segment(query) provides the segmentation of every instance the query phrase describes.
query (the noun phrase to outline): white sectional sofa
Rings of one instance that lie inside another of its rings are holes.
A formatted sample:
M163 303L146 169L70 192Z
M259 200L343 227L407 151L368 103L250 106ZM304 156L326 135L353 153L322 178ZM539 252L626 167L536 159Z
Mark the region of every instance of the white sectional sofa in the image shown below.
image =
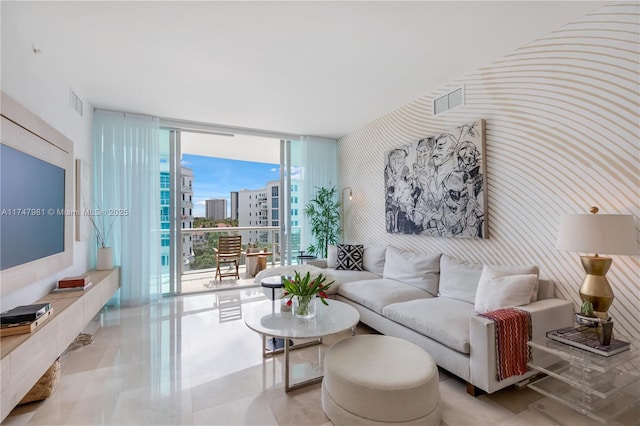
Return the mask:
M464 262L443 254L431 254L402 251L394 247L364 246L363 271L335 269L336 247L330 247L328 259L315 261L314 265L323 268L320 272L328 276L328 282L335 281L330 291L337 299L353 306L359 311L361 322L384 334L401 338L415 343L429 352L439 366L464 379L469 393L476 395L479 389L491 393L533 375L533 371L500 381L496 380L496 342L494 321L476 315L477 309L483 312L509 306L515 306L531 313L532 339L544 338L546 331L572 325L573 305L568 301L554 298L554 285L551 281L538 279L538 266L493 266ZM540 355L533 351L534 360ZM529 284L522 285L523 280Z

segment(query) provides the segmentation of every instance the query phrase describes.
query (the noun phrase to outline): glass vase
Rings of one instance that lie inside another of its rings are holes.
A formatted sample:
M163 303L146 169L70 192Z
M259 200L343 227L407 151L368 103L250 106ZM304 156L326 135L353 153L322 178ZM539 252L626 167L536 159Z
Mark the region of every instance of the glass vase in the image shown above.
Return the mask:
M295 317L302 319L310 319L314 317L316 313L316 305L315 300L316 298L314 294L313 296L297 296L293 297L293 303L292 310Z

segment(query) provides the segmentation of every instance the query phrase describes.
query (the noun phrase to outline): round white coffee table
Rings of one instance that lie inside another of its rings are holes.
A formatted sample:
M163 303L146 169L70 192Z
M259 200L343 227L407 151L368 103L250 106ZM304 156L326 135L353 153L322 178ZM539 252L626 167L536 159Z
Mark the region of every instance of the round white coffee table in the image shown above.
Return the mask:
M320 382L323 376L317 377L290 385L289 372L290 368L289 357L290 351L304 347L322 343L322 337L342 332L350 329L355 333L355 327L359 321L359 314L357 310L348 304L334 300L327 300L328 306L323 305L320 300L316 300L316 316L308 320L303 320L293 317L291 311L281 312L281 304L274 304L270 301L266 301L244 314L244 319L247 326L261 335L262 339L262 355L266 357L283 351L285 355L285 391L289 392L298 388ZM266 336L285 339L284 349L269 351L265 350ZM293 339L318 339L311 342L289 346L289 342Z

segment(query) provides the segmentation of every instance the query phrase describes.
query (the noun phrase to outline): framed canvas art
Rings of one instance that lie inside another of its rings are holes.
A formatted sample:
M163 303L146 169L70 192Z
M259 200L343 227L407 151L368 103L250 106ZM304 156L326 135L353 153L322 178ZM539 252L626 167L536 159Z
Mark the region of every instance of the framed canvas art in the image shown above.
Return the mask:
M487 238L484 121L479 120L443 132L437 135L427 137L409 145L394 149L386 153L384 175L386 228L388 233L413 234L441 237L464 238Z

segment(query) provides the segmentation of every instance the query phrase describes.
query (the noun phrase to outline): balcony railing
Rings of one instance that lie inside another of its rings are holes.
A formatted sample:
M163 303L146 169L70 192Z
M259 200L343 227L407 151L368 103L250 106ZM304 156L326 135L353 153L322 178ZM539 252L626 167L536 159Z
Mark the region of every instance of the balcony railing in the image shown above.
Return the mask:
M279 227L268 226L258 227L235 227L195 228L181 229L181 235L184 237L191 237L194 255L192 259L182 262L183 270L183 274L192 271L200 271L204 269L211 269L216 267L214 248L217 248L217 240L220 235L242 235L242 241L243 251L245 251L249 244L254 244L261 249L266 249L273 254L270 258L270 265L273 266L280 263L280 258L278 238ZM245 256L241 257L241 265L245 264ZM267 237L265 242L264 236L265 232Z
M190 237L194 256L181 262L183 274L206 269L215 269L216 265L214 248L217 248L217 240L220 235L241 235L243 251L251 244L272 253L267 267L279 265L282 254L279 239L280 228L276 226L252 226L250 227L227 227L205 228L193 228L181 229L181 237ZM292 230L292 243L291 248L292 260L295 264L300 249L299 242L300 228L295 226ZM245 265L245 256L242 256L241 265Z

